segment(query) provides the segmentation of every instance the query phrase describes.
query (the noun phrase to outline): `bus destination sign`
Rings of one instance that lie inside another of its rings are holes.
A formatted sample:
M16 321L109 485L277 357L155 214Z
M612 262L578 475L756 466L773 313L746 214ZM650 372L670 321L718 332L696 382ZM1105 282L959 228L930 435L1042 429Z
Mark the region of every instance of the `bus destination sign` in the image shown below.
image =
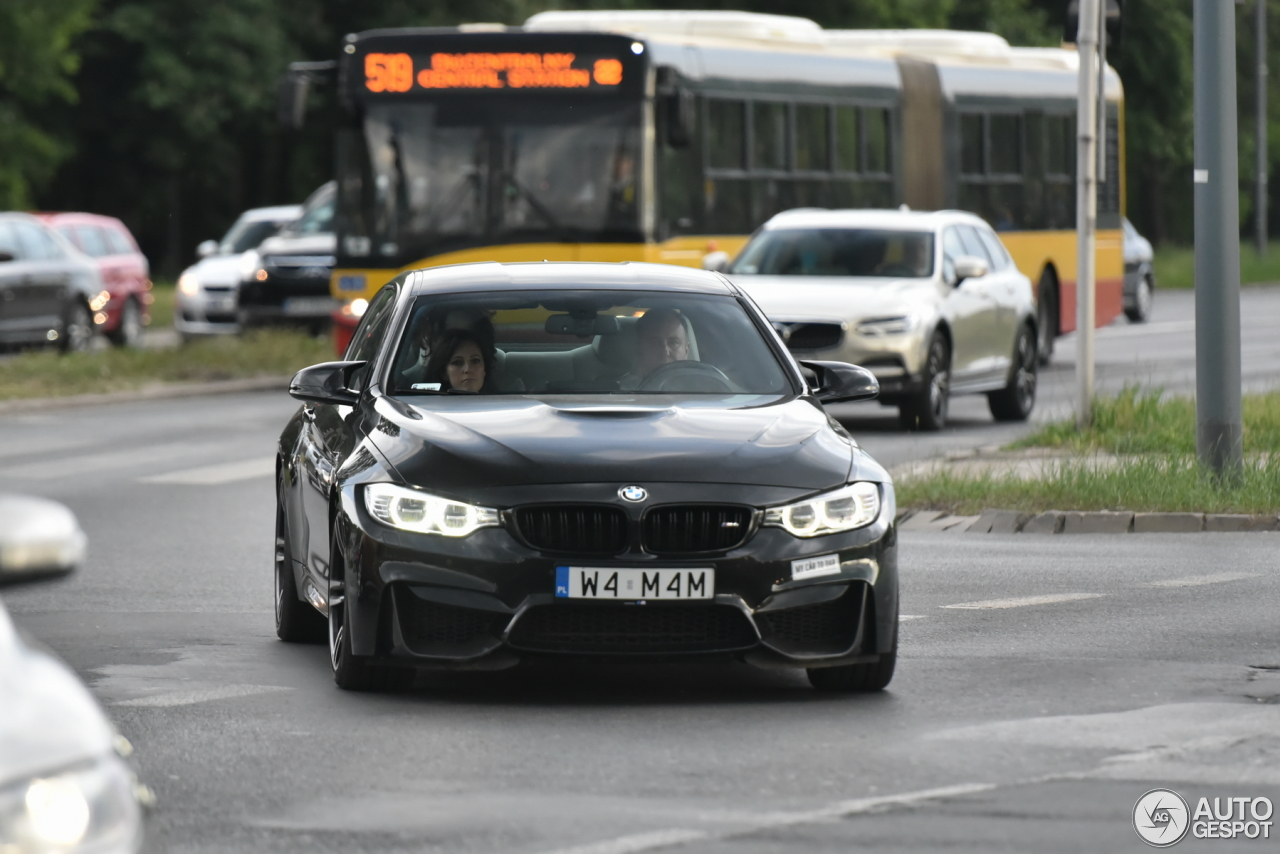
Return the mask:
M426 57L415 58L408 53L370 53L364 56L365 90L371 93L408 93L414 91L519 89L526 90L616 90L623 81L624 65L620 59L607 57L584 57L568 52L435 52Z

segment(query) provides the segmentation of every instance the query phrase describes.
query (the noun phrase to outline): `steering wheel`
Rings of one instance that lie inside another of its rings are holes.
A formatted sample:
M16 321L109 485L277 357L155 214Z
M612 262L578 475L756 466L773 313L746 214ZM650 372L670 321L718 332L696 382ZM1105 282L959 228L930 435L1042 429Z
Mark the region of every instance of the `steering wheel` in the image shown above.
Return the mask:
M637 390L644 392L734 392L735 388L731 380L720 370L713 365L699 361L685 360L667 363L656 369L640 383Z

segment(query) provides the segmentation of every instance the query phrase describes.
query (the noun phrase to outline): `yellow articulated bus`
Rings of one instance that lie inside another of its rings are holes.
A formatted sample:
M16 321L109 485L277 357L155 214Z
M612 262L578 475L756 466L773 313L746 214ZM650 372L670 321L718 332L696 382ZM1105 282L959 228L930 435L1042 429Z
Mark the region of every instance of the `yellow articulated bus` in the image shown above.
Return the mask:
M1054 335L1073 330L1075 317L1075 52L1057 49L1013 48L993 34L940 31L832 31L803 18L735 12L542 12L518 27L476 24L452 28L377 30L348 36L335 67L344 116L337 140L337 262L330 285L343 306L335 315L340 349L372 294L404 270L473 261L630 260L700 266L711 251L736 253L756 227L779 211L797 207L963 209L981 214L996 228L1022 271L1039 284L1042 358L1051 352ZM1122 310L1122 98L1118 77L1108 69L1105 173L1099 194L1097 322L1107 324Z

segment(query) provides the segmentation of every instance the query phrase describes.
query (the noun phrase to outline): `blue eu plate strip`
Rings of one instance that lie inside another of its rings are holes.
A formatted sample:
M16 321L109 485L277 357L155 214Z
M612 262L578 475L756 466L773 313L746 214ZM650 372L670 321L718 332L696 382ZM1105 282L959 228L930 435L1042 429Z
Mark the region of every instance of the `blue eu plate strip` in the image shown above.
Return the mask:
M566 566L560 566L556 568L556 580L555 593L556 597L568 598L569 594L569 579L570 567Z

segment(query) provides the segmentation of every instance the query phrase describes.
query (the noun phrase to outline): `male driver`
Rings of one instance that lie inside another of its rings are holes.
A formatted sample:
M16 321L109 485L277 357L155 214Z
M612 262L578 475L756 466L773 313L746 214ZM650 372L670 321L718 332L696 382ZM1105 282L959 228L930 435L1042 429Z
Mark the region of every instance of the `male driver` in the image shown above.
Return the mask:
M624 390L633 390L639 387L650 374L668 363L688 360L690 351L688 335L682 315L674 309L661 308L648 310L636 323L636 357L634 369L620 379L620 387Z

